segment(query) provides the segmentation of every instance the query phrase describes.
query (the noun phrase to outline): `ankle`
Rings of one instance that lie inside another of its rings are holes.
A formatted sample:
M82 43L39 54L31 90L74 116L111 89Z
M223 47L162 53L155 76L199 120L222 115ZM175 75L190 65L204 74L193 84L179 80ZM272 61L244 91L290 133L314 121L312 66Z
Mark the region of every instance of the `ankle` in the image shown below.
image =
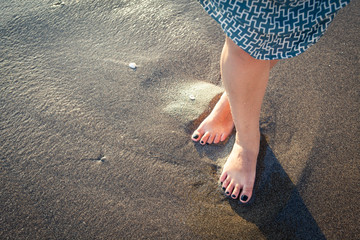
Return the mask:
M258 154L260 143L260 131L258 130L256 131L252 131L240 132L239 134L238 130L236 133L235 144L242 148L255 153Z

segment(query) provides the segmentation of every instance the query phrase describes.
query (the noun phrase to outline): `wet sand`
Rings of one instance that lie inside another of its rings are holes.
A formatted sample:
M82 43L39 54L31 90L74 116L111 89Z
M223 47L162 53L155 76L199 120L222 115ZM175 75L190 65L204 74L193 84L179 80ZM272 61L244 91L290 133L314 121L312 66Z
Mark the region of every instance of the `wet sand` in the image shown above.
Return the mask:
M225 36L218 25L207 15L196 1L183 0L171 1L84 1L80 0L48 1L33 1L5 0L0 5L0 108L0 154L1 161L0 182L0 239L359 239L359 144L359 109L360 3L354 0L338 14L325 36L305 53L293 59L281 61L272 71L261 115L262 143L258 162L255 197L248 206L225 197L219 187L218 176L234 141L233 136L224 144L203 147L190 141L190 133L209 110L217 95L222 92L218 61ZM134 61L138 66L135 71L127 66Z

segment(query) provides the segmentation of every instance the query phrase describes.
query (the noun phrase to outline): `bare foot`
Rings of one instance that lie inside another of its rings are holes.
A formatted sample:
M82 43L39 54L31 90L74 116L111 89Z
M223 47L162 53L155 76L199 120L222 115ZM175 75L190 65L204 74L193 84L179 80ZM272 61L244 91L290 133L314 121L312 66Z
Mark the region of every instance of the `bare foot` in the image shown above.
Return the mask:
M252 195L255 178L257 157L259 152L259 139L256 137L253 139L258 139L252 142L252 144L239 144L239 141L236 141L230 154L224 166L223 171L220 177L220 182L222 182L222 187L226 195L231 196L234 200L240 196L240 201L244 203L248 202L251 199Z
M225 91L208 117L204 119L204 120L200 125L194 132L192 136L192 141L199 141L200 139L200 144L205 145L206 143L210 144L213 143L217 144L221 141L223 141L229 136L232 131L234 127L233 119L231 113L230 107L226 92Z

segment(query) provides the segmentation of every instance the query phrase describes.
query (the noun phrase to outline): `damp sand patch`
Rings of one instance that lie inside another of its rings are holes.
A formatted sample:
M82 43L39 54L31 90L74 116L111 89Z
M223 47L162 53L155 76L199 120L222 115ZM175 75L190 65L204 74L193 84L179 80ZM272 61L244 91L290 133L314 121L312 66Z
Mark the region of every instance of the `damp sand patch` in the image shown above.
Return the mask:
M176 90L168 95L172 97L172 98L166 106L162 110L171 116L176 118L180 121L184 122L188 122L198 118L201 114L209 108L209 104L213 98L225 91L222 87L212 84L206 82L200 81L201 82L183 84L176 88Z
M220 86L201 81L189 83L181 84L169 91L165 97L172 96L172 100L163 102L167 102L169 103L162 108L164 112L183 124L185 131L189 136L190 140L190 135L210 113L220 98L225 89ZM196 150L201 157L210 164L218 165L216 166L223 166L227 158L230 153L235 139L232 133L225 141L218 144L207 145L203 146L194 142ZM218 175L221 171L221 167L217 171ZM216 182L218 177L214 178Z

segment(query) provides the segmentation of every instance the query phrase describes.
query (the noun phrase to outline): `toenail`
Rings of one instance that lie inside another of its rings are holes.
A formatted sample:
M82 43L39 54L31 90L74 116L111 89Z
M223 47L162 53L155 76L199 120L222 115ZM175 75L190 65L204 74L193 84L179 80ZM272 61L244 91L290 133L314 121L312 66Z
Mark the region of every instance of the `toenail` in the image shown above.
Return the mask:
M236 194L235 196L233 193L232 198L236 198Z
M204 144L204 141L200 141L201 144Z
M224 187L221 188L225 191L227 189Z
M195 139L198 139L199 135L197 134L193 135L194 140Z
M229 195L229 192L227 190L226 195Z
M248 196L244 195L242 195L241 198L241 200L245 202L246 201L248 200Z

